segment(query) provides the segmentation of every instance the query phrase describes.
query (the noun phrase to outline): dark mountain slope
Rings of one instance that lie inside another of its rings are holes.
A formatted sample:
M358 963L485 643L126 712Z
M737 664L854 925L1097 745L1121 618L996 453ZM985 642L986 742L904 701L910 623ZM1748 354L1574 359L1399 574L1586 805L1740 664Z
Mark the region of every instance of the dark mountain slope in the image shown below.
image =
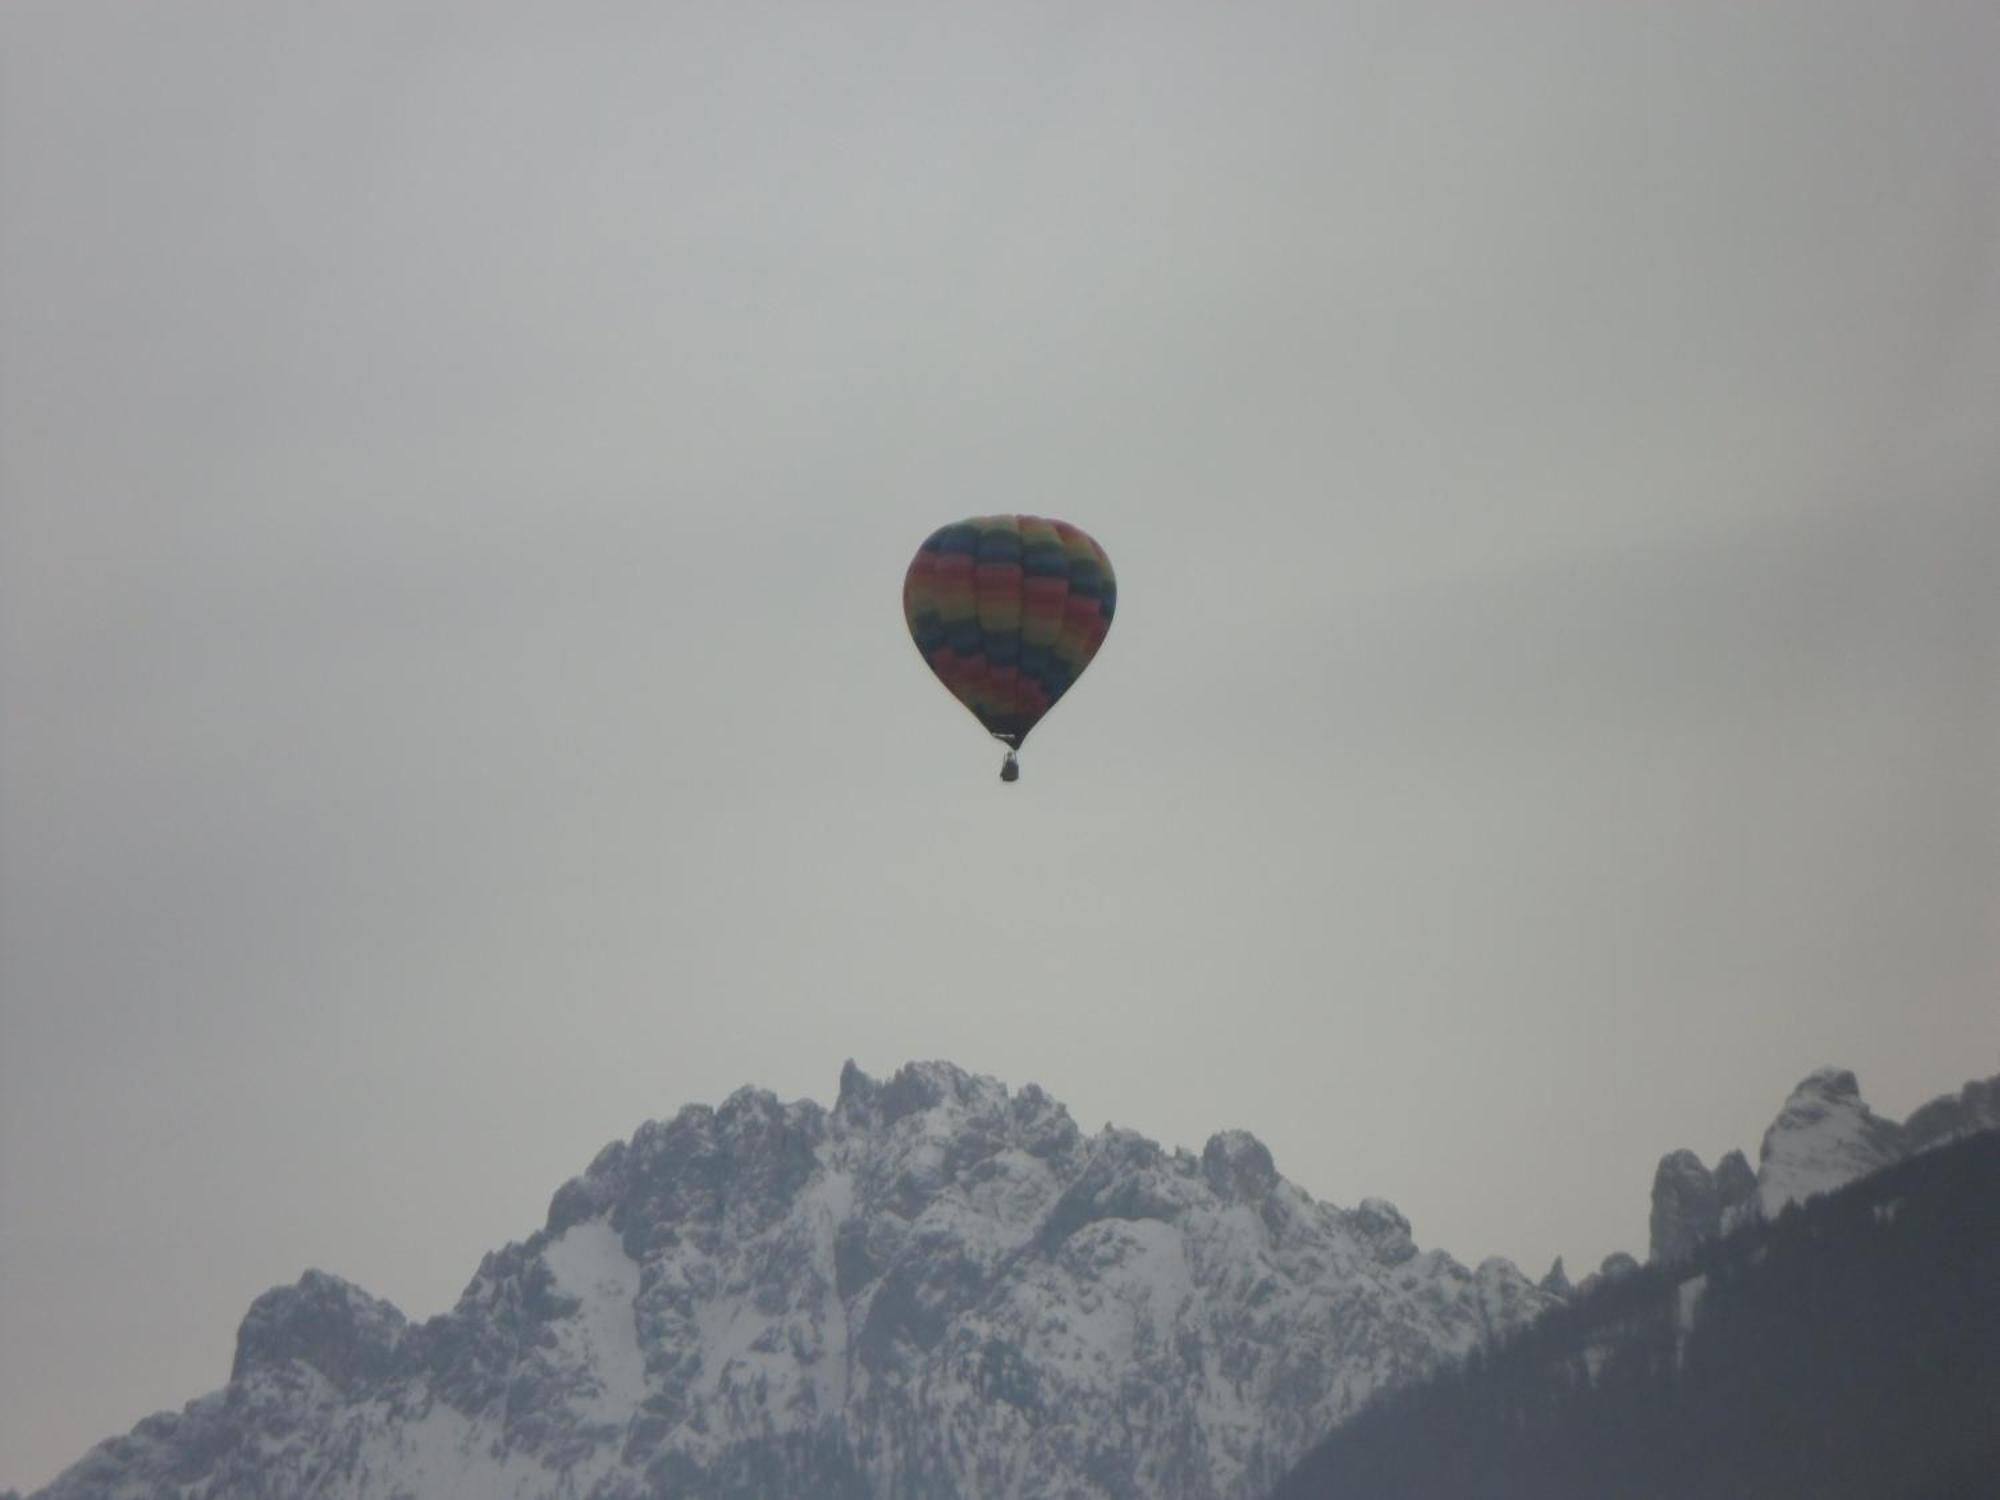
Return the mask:
M1278 1487L1272 1500L1513 1500L1682 1500L1785 1497L1952 1500L2000 1496L2000 1133L1988 1132L1911 1157L1838 1192L1797 1205L1674 1264L1649 1267L1609 1282L1455 1371L1381 1398L1336 1432Z

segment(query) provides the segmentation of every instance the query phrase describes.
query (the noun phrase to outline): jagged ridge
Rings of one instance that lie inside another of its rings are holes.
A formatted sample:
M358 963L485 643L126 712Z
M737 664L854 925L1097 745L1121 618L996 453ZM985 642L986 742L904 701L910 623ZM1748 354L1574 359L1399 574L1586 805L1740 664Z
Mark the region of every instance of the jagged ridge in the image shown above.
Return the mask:
M1277 1490L1274 1500L1401 1500L1596 1500L1608 1496L1711 1500L1717 1496L1811 1496L1818 1500L1971 1500L2000 1492L2000 1199L2000 1133L1955 1139L1701 1247L1694 1255L1611 1280L1453 1372L1396 1391L1339 1429Z
M1217 1134L1198 1157L1111 1127L1087 1139L1049 1096L929 1062L877 1083L849 1064L832 1110L750 1089L641 1128L556 1192L543 1230L486 1258L453 1311L413 1327L393 1308L317 1271L258 1300L244 1320L229 1386L99 1447L42 1493L46 1500L106 1500L184 1490L210 1499L430 1495L634 1497L1106 1497L1250 1500L1362 1400L1533 1318L1555 1300L1498 1259L1470 1271L1441 1252L1420 1252L1395 1206L1375 1198L1350 1211L1319 1203L1281 1177L1264 1145L1242 1131Z
M1727 1152L1712 1174L1693 1151L1679 1150L1662 1157L1653 1182L1649 1257L1656 1262L1683 1261L1704 1244L1754 1222L1774 1219L1788 1206L1836 1190L1914 1154L2000 1126L2000 1075L1967 1083L1957 1095L1944 1095L1918 1108L1902 1126L1875 1114L1863 1101L1854 1072L1825 1066L1804 1077L1761 1138L1759 1167L1753 1175L1742 1152Z

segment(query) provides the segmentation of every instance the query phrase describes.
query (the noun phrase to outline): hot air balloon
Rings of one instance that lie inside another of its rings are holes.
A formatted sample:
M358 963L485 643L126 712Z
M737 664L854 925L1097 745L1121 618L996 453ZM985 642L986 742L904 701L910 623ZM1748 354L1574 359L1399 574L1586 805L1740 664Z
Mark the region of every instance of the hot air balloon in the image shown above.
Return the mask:
M903 596L906 621L920 654L945 686L1008 751L1000 775L1009 783L1018 778L1017 752L1030 731L1071 687L1100 648L1115 612L1116 588L1112 567L1102 548L1087 534L1066 522L1031 516L998 515L973 518L939 528L924 542L906 573Z

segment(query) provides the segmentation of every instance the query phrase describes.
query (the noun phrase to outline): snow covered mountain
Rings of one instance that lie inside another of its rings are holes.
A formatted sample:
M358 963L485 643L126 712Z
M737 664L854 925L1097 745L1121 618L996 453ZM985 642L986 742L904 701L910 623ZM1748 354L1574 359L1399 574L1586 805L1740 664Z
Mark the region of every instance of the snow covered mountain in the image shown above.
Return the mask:
M1661 1159L1653 1184L1650 1258L1656 1262L1682 1260L1704 1243L1757 1219L1774 1220L1786 1207L1835 1190L1916 1153L1985 1130L2000 1129L2000 1076L1969 1083L1956 1095L1945 1095L1923 1106L1901 1125L1876 1115L1863 1100L1853 1072L1828 1066L1814 1071L1798 1084L1762 1138L1758 1168L1753 1176L1741 1152L1726 1153L1712 1174L1692 1151L1676 1151Z
M1277 1174L1268 1150L1241 1131L1214 1135L1199 1156L1111 1128L1087 1138L1049 1096L927 1062L879 1083L848 1064L832 1110L747 1089L616 1142L555 1195L543 1230L486 1258L453 1311L423 1324L319 1271L258 1298L243 1321L229 1385L99 1446L41 1493L45 1500L518 1497L885 1500L972 1498L1251 1500L1366 1397L1531 1320L1556 1300L1499 1259L1470 1270L1438 1251L1420 1252L1396 1208L1373 1198L1348 1211L1316 1202Z
M1801 1081L1762 1138L1755 1203L1762 1218L1774 1218L1788 1205L1837 1188L1881 1169L1907 1154L1902 1126L1875 1115L1862 1100L1855 1074L1846 1070L1822 1067Z

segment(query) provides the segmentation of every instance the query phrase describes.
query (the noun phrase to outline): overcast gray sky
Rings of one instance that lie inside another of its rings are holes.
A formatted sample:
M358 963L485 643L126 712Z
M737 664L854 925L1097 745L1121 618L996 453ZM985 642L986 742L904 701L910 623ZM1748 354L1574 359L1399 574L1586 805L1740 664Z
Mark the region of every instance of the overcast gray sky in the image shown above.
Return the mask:
M1426 1246L1578 1267L1643 1244L1650 1170L1666 1149L1748 1147L1801 1074L1838 1061L1893 1115L2000 1062L2000 8L1970 4L1382 5L155 5L13 0L0 17L0 1484L40 1484L95 1440L219 1385L250 1298L317 1265L430 1316L610 1138L749 1081L829 1102L840 1066L943 1056L1177 1145L1246 1126L1318 1196L1393 1198ZM1060 514L1095 534L1119 568L1120 612L1105 651L1001 787L997 749L927 675L903 632L901 570L936 524L995 509Z

